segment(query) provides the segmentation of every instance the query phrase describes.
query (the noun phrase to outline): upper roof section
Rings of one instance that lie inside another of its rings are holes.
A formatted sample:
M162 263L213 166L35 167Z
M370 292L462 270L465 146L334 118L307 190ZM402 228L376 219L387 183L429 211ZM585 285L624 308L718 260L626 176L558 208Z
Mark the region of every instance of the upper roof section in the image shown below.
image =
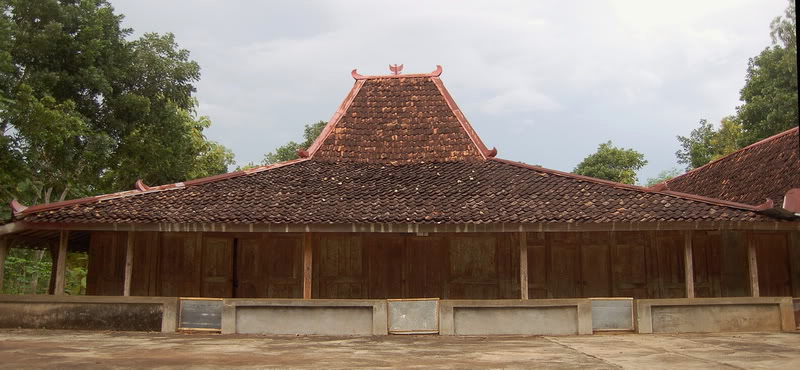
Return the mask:
M434 72L427 74L399 74L379 76L363 76L353 70L352 74L356 81L353 88L334 116L311 147L300 155L323 161L395 164L484 160L497 152L488 150L464 116L439 78L443 68L438 66Z
M798 137L798 128L793 128L753 144L666 182L667 187L671 190L752 205L762 204L767 200L773 201L775 205L782 205L785 194L792 188L800 188L800 141Z

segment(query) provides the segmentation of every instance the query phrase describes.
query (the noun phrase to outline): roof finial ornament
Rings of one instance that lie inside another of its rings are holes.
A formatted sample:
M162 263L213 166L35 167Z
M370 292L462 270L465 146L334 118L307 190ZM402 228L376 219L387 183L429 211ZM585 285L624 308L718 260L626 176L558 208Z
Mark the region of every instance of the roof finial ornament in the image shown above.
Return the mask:
M392 73L392 74L397 75L401 74L403 69L404 64L399 65L399 66L396 64L392 65L389 65L389 68Z

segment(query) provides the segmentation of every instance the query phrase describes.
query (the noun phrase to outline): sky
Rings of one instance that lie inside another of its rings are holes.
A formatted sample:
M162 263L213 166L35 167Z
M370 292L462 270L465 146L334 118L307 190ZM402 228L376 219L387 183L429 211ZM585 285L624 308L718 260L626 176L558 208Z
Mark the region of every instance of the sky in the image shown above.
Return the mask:
M233 150L238 164L261 161L264 154L291 140L301 141L304 125L331 118L353 85L352 68L364 75L389 74L388 64L404 64L404 73L427 73L443 65L442 81L488 147L497 147L499 157L570 172L603 141L642 152L649 163L638 173L641 183L669 168L681 168L674 154L680 147L675 135L688 135L703 118L718 124L721 118L735 113L749 60L770 44L769 25L789 4L784 0L746 0L492 1L362 1L110 0L117 12L125 15L123 26L133 28L135 38L146 32L173 33L180 47L187 49L202 68L202 79L196 84L200 115L209 116L213 123L206 136Z

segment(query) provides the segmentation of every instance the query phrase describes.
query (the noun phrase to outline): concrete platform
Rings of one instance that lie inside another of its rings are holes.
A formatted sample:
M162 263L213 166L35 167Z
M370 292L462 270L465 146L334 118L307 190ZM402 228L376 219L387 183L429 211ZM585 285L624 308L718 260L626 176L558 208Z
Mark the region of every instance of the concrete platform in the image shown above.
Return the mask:
M634 334L542 337L508 336L477 337L441 336L388 336L354 337L224 335L204 334L62 331L52 330L5 330L0 330L0 368L56 367L60 368L159 367L175 368L194 367L272 367L338 368L371 367L498 368L503 367L596 368L800 368L800 333L659 334L645 335Z

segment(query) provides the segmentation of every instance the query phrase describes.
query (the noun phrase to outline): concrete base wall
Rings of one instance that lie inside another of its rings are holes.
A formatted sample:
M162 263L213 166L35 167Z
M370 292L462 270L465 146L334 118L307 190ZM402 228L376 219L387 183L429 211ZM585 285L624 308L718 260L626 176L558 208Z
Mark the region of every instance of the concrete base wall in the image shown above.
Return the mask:
M794 298L793 301L794 310L795 324L798 330L800 330L800 298Z
M636 305L637 317L637 332L642 333L655 333L727 332L748 331L795 331L795 324L791 298L783 298L766 297L762 298L707 298L685 299L648 299L638 300Z
M84 296L7 295L1 295L0 300L0 327L5 328L67 329L90 330L141 331L151 331L172 332L176 331L178 302L176 298L146 297L108 297Z
M591 302L587 299L555 299L551 300L446 300L440 301L440 334L445 335L559 335L592 334Z
M386 300L299 300L277 299L224 299L223 304L222 333L265 334L339 335L388 335Z

